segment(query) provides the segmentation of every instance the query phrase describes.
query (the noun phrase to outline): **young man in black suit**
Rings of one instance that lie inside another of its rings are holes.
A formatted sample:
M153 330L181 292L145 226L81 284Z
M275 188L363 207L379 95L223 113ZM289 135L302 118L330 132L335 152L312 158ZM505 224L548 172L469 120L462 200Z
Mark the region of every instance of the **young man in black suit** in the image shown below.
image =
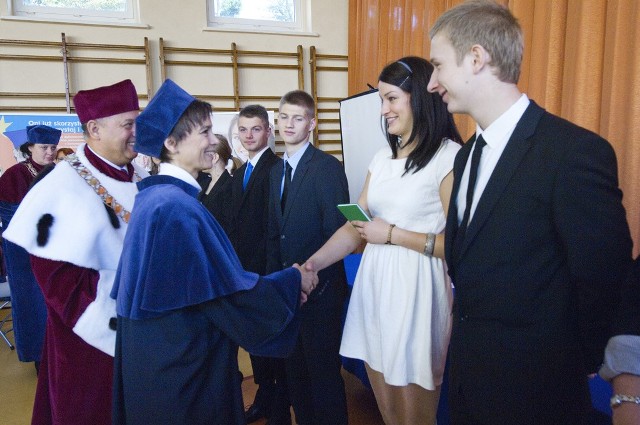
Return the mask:
M297 262L303 262L322 246L346 221L336 206L349 201L348 185L344 169L337 159L312 146L309 142L310 135L316 125L314 100L308 93L297 90L284 95L280 103L278 118L279 133L285 143L284 161L271 169L270 188L267 270L277 271ZM339 425L347 423L346 399L339 352L342 330L342 314L347 286L343 262L341 261L318 273L320 282L302 309L302 325L294 353L285 362L290 397L298 425L325 424Z
M476 135L459 151L454 164L454 183L447 221L445 249L449 272L456 288L451 346L449 398L453 424L583 424L591 410L587 377L600 363L619 290L631 258L631 240L618 185L616 155L607 140L543 110L517 88L524 41L521 28L509 10L491 1L470 1L443 13L431 30L431 61L435 67L428 90L441 94L450 112L469 114L477 123Z
M240 111L238 121L239 138L243 146L248 151L249 160L234 173L232 183L232 208L233 212L232 227L229 236L243 267L247 270L263 275L266 273L266 264L267 212L270 170L279 160L268 144L271 133L267 110L262 105L248 105ZM271 423L275 425L281 423L290 424L289 404L285 385L283 360L250 355L255 383L259 386L254 401L245 413L247 423L254 422L264 417L283 416L280 420L275 418Z

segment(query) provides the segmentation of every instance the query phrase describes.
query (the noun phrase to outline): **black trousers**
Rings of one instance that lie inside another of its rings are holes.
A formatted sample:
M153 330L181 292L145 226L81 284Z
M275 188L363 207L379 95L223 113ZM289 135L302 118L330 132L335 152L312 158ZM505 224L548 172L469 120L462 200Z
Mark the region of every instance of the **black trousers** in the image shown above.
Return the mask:
M341 373L341 360L339 354L343 323L342 318L344 295L343 288L329 285L321 296L309 302L302 307L302 325L294 352L285 362L290 397L298 425L339 425L348 424L345 388Z

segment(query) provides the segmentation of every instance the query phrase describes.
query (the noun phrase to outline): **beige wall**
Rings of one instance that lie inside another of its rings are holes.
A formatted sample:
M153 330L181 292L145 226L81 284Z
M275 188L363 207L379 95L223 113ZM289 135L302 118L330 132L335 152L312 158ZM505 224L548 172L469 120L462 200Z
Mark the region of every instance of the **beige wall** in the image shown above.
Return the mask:
M141 21L149 28L82 25L63 23L51 23L4 19L0 20L0 39L61 41L61 33L66 33L67 42L142 45L145 36L149 39L151 54L151 66L153 73L153 91L157 90L161 81L158 54L158 40L162 37L167 45L183 47L218 49L230 49L231 43L235 42L240 50L278 51L295 52L298 45L303 45L305 68L305 89L310 91L309 46L316 46L319 53L347 55L348 45L348 5L346 0L311 0L312 32L318 36L264 34L212 31L206 29L206 0L187 0L178 2L171 0L139 0ZM64 92L64 75L60 63L33 63L21 61L4 61L0 59L0 92L24 91L45 92ZM144 92L146 81L143 67L87 64L73 64L74 69L70 73L70 88L71 92L117 81L123 78L131 78L140 92ZM212 77L206 70L191 67L172 67L166 76L175 80L193 94L211 93L213 88L233 93L232 79ZM265 70L253 71L242 71L240 75L243 85L250 88L254 94L279 95L288 90L297 88L297 74L286 75ZM347 97L347 73L328 73L320 76L318 96ZM6 18L8 11L7 2L3 0L0 4L0 14ZM27 101L46 104L46 100L31 99ZM0 46L0 53L6 53L6 46ZM0 100L0 110L6 104L6 100ZM213 86L203 88L207 83Z

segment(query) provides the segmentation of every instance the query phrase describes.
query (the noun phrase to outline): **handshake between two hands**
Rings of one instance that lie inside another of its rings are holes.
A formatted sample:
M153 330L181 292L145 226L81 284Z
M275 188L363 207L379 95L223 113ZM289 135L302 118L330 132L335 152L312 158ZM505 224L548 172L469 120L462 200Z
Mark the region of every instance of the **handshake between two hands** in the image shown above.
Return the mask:
M302 266L295 264L292 266L297 269L301 274L301 286L300 301L302 305L307 301L308 297L318 284L319 280L317 275L317 271L314 270L313 263L307 260Z

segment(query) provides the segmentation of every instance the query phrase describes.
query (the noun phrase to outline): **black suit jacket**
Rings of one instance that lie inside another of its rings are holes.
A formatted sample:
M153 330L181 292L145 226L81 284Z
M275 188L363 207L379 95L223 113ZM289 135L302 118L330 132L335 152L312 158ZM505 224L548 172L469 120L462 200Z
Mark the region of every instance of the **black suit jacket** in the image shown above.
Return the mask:
M226 171L224 171L214 185L208 195L205 193L211 181L211 175L200 172L198 179L202 190L198 197L199 200L215 218L222 227L224 231L228 234L230 230L232 217L231 196L231 186L232 176Z
M346 221L337 208L338 204L347 203L349 199L348 186L344 168L336 158L309 145L299 162L293 176L287 199L287 204L283 213L280 204L280 190L283 173L283 160L279 161L278 166L272 167L270 179L269 224L268 234L269 236L267 254L268 258L267 271L272 272L289 267L295 263L302 264L326 242ZM334 285L332 292L338 293L344 296L346 288L346 279L343 262L339 262L319 272L319 284L310 297L307 308L325 291L327 285Z
M450 396L454 399L461 394L478 420L490 423L580 423L582 413L590 404L586 375L597 368L609 335L611 318L624 274L631 258L631 241L618 185L616 157L611 146L599 136L551 114L531 102L515 129L489 180L467 229L464 243L457 258L452 258L452 247L458 227L456 199L460 182L472 145L468 142L458 153L454 165L454 185L447 219L445 251L450 274L455 286L454 320L451 344L451 379Z
M230 228L229 237L236 251L244 269L263 275L266 271L267 222L268 222L267 210L269 195L269 173L272 166L280 161L271 149L267 149L262 155L253 170L245 191L242 186L246 167L246 163L235 171L232 179L231 188L232 207L233 215Z
M612 335L633 335L640 336L640 255L634 262L631 271L622 292L621 303L618 309L618 315L613 327Z

